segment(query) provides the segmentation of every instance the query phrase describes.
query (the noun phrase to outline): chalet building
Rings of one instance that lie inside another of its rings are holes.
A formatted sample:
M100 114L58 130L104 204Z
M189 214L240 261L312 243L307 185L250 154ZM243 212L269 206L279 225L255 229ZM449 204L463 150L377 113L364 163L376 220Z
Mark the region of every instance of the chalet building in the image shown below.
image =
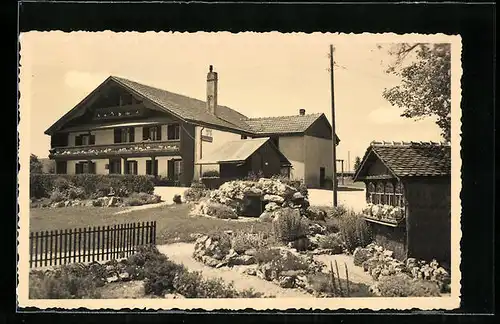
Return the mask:
M393 251L396 258L401 259L412 257L427 260L435 259L449 265L450 258L451 212L451 145L429 142L372 142L354 176L354 181L363 181L366 185L366 201L369 207L364 210L365 218L372 228L376 242Z
M332 128L324 114L306 114L303 109L295 116L260 118L250 118L230 108L218 104L218 76L211 66L207 75L207 93L206 102L115 76L109 77L71 110L54 123L45 133L52 137L49 158L55 160L57 174L95 173L100 174L146 174L166 177L183 185L189 185L193 180L201 177L204 171L220 167L197 164L204 156L211 155L226 142L239 141L255 138L268 138L291 165L290 178L304 181L309 187L321 187L332 172ZM340 140L336 137L337 146Z

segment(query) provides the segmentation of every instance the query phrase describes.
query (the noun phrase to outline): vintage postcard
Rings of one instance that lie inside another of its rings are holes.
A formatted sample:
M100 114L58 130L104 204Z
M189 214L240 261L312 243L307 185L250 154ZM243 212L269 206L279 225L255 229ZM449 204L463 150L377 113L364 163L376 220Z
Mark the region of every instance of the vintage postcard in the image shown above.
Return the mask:
M20 35L19 132L20 139L18 269L18 307L74 309L233 309L309 309L316 310L397 309L447 310L460 307L460 196L461 40L459 35L291 33L163 33L65 32L27 32Z

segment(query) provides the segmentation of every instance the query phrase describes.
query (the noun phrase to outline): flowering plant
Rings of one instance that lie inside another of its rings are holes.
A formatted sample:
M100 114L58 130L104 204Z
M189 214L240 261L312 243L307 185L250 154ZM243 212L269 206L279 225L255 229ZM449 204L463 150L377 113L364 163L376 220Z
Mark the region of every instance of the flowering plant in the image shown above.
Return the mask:
M396 222L401 221L404 217L404 210L402 207L383 204L375 204L369 203L363 210L363 214L369 217L387 221Z

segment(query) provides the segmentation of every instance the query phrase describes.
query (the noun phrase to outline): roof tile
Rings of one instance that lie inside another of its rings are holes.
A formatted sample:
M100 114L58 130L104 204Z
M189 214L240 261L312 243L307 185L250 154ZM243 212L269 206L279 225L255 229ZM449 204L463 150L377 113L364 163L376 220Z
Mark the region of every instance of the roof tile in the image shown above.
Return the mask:
M424 142L372 142L366 153L365 159L372 149L386 166L394 172L396 176L400 177L417 176L442 176L451 174L451 146L446 143Z

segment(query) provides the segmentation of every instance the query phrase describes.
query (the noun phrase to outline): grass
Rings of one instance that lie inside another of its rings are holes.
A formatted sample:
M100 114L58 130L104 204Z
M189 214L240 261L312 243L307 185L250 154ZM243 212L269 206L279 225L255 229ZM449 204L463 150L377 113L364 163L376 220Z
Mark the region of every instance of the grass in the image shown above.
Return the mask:
M30 213L30 231L60 230L84 227L109 225L138 222L157 221L157 244L166 244L174 242L190 242L194 240L191 234L200 233L205 234L227 230L240 231L247 231L253 230L259 232L267 232L271 231L269 223L262 223L257 220L248 222L230 221L205 217L190 217L189 213L191 206L184 204L180 205L171 205L135 211L116 215L115 213L125 208L75 207L55 208L31 208Z

